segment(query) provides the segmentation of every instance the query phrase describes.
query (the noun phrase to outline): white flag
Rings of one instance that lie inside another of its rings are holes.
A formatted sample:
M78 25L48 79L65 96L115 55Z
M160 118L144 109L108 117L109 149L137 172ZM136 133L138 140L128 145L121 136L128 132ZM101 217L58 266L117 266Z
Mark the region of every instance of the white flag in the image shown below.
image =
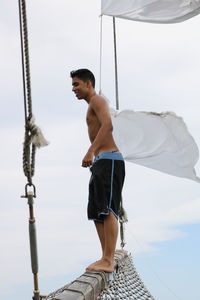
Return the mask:
M194 168L199 158L199 150L193 138L188 131L184 121L173 112L159 113L142 112L130 110L117 111L111 108L110 110L113 126L113 135L116 143L125 160L175 176L191 179L200 183L200 180L197 176Z
M102 15L106 15L128 19L137 21L157 23L174 23L181 22L190 18L200 13L200 0L102 0L101 7L101 11Z

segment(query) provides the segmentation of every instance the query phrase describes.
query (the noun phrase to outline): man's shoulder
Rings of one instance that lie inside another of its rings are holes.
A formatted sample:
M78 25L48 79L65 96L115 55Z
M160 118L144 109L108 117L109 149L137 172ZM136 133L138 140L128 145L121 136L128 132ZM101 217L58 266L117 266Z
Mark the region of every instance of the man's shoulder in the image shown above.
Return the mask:
M96 106L96 105L98 106L101 105L99 106L103 105L104 107L104 105L108 106L108 103L106 99L102 96L98 94L95 94L91 99L91 105L94 106L92 105Z

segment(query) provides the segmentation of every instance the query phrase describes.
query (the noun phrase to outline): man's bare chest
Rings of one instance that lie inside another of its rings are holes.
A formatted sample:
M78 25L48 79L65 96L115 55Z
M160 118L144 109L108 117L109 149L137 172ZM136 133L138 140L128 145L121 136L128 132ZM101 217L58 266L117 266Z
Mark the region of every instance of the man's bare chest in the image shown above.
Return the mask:
M99 121L96 114L95 113L93 109L89 108L88 109L86 116L86 120L88 127L93 126L97 126L95 125L99 124Z

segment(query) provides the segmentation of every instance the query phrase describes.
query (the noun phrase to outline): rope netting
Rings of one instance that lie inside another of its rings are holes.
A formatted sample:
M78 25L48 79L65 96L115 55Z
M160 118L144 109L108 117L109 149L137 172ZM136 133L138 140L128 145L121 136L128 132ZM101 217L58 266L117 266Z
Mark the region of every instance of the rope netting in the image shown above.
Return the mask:
M114 280L110 281L107 289L103 290L101 294L97 297L97 300L150 300L154 300L154 299L143 283L133 263L133 260L131 254L128 254L118 265L117 270L115 273Z

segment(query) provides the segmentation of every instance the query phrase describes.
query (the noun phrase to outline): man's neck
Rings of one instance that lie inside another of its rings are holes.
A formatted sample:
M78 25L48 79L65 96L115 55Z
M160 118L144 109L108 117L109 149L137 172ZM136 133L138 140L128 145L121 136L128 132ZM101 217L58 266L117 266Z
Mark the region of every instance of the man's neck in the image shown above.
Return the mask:
M89 93L88 94L85 98L84 100L89 104L92 98L96 95L96 91L94 90Z

